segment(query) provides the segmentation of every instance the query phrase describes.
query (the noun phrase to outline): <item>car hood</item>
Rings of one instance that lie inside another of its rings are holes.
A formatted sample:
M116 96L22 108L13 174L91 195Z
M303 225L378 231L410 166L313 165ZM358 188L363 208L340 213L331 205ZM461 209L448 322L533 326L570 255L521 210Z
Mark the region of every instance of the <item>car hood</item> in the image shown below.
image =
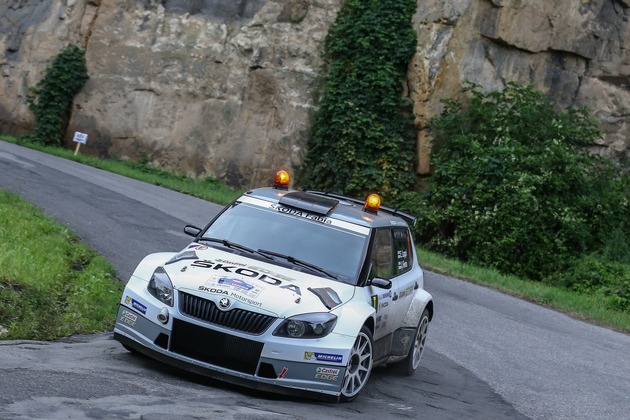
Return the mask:
M227 307L235 307L262 312L278 317L288 317L293 315L314 312L327 312L351 299L354 293L354 286L308 273L297 271L274 264L197 243L192 243L165 264L164 268L177 290L211 300L218 304L222 298L227 298Z

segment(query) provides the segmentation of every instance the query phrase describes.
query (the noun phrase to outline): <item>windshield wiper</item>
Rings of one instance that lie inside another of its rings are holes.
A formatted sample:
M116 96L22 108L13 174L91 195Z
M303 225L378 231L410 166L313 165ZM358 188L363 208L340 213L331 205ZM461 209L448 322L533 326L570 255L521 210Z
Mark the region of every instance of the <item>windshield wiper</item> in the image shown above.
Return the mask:
M322 273L331 278L338 280L338 277L328 272L324 269L318 266L308 262L294 258L294 257L282 254L267 250L259 249L256 251L261 254L265 254L285 259L290 263L296 265L309 269L316 272Z
M274 259L270 256L255 250L243 245L230 241L226 239L210 238L203 237L199 240L203 241L220 243L229 248L236 249L250 253L254 254L258 254L268 259Z

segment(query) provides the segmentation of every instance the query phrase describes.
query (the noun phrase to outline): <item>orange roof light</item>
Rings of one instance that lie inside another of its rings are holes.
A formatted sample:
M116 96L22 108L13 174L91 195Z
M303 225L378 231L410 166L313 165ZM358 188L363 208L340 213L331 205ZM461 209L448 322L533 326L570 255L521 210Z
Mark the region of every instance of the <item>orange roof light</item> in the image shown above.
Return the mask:
M290 180L290 177L287 171L283 170L281 170L276 173L274 181L274 188L281 189L288 189L289 184Z
M370 194L365 201L364 210L369 212L376 213L377 213L380 207L381 203L381 199L379 195L375 194Z

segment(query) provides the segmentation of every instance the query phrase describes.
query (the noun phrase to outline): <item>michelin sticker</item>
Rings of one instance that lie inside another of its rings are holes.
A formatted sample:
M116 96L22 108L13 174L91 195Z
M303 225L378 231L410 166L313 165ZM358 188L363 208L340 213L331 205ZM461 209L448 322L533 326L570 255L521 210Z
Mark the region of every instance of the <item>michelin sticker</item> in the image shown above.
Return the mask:
M343 363L343 356L341 355L313 352L305 352L304 357L305 360L314 361L322 361L338 363Z

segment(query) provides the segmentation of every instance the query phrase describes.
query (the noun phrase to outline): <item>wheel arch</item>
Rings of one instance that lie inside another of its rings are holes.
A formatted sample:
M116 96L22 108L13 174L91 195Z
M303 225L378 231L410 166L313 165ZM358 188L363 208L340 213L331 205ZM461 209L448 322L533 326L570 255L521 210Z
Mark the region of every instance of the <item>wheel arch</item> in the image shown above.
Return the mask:
M375 326L375 311L373 307L367 305L349 304L341 307L339 311L334 312L340 321L335 328L335 332L352 337L356 337L363 326L365 325L369 328L371 333L374 334ZM343 322L343 320L358 320L355 322Z
M402 327L416 328L425 309L429 312L429 321L432 320L434 312L434 306L432 296L423 289L420 289L415 292L414 298L405 316Z

